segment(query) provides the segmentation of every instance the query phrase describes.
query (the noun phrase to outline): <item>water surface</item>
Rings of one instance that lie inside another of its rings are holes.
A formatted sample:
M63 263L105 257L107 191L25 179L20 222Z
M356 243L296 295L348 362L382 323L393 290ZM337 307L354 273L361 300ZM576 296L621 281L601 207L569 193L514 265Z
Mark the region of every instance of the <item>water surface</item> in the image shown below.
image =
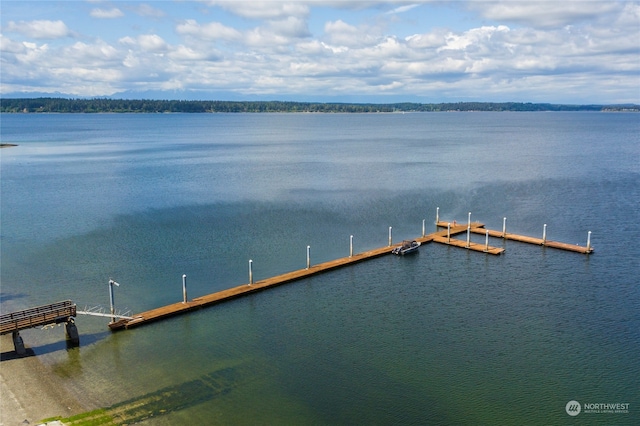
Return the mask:
M442 113L434 114L314 114L2 115L2 142L20 146L1 150L1 305L4 312L70 298L81 307L108 306L108 279L115 278L117 310L138 312L182 299L181 274L187 274L189 298L238 285L248 281L248 260L252 258L256 280L303 267L310 244L313 264L348 255L350 234L357 252L386 245L390 225L395 242L420 235L423 218L431 232L437 206L443 219L465 221L467 214L499 230L506 215L508 231L540 237L545 223L549 239L584 245L590 230L596 253L589 256L498 240L490 242L507 250L498 257L432 244L408 258L384 257L137 329L109 334L104 318L80 316L81 348L66 350L61 329L23 331L23 338L81 399L97 406L132 404L165 395L155 417L144 424L396 424L562 424L577 420L564 413L567 401L630 403L629 414L580 414L581 424L635 424L639 417L637 378L640 373L640 299L639 290L640 126L637 114L577 113Z

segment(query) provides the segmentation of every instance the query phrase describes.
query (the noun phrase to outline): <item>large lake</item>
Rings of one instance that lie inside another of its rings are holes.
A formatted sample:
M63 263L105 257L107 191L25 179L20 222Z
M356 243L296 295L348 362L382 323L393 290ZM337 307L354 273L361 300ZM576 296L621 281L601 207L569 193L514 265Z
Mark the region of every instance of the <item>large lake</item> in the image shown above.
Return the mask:
M498 230L507 216L507 231L540 237L547 224L547 239L585 245L589 230L595 253L589 256L492 238L491 245L507 248L501 257L431 243L407 258L387 256L140 328L111 334L106 318L78 316L81 348L66 349L63 328L23 331L23 339L80 399L97 407L144 402L156 415L144 424L161 425L225 424L575 424L639 424L640 408L640 115L631 113L422 113L418 114L315 114L1 115L1 142L20 146L1 149L1 309L5 312L71 298L81 308L109 307L108 280L112 278L122 284L114 290L117 311L134 313L182 300L182 274L187 274L189 299L248 282L248 259L252 259L255 280L304 267L309 244L312 264L349 255L349 235L353 235L355 253L388 244L388 226L393 226L393 241L420 236L424 219L432 232L437 208L442 220L466 221L468 216ZM582 413L574 419L564 409L571 399L583 403L628 403L629 413Z

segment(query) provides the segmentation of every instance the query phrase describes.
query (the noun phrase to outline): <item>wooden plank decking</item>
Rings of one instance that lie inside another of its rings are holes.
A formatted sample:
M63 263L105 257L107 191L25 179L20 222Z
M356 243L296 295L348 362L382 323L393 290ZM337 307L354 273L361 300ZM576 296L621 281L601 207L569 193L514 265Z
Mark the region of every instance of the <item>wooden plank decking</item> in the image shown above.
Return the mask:
M478 227L470 229L472 233L485 235L488 230L489 232L489 237L501 238L530 244L537 245L575 252L579 253L588 254L593 252L593 248L577 245L547 240L543 240L542 238L538 238L509 233L503 234L503 231L489 230L483 228Z
M0 334L2 335L26 329L45 326L51 324L66 322L72 317L76 317L76 305L69 300L23 310L0 315Z
M131 328L176 315L246 295L336 269L385 255L390 254L392 249L403 244L399 243L394 245L382 247L315 265L254 282L241 285L207 295L201 296L185 302L179 302L154 309L135 315L131 318L124 318L109 324L112 331ZM451 238L452 236L466 232L469 227L471 232L486 235L488 230L490 237L507 239L584 253L590 253L592 249L584 247L538 239L509 233L504 236L502 232L484 229L484 224L478 222L466 223L456 223L447 230L448 222L440 221L436 224L445 229L414 239L422 244L436 242L475 251L496 255L503 253L505 249L471 242Z
M123 319L110 323L109 327L113 330L119 330L125 328L131 328L168 317L236 298L266 289L312 276L367 260L390 254L393 248L402 245L398 243L390 246L381 247L338 259L313 265L308 268L293 271L248 284L241 285L214 293L195 298L186 302L180 302L154 309L132 316L132 319ZM437 238L446 237L448 230L443 230L415 239L422 244L430 242ZM466 230L466 225L457 227L451 231L452 235ZM473 223L477 226L483 226L479 223Z

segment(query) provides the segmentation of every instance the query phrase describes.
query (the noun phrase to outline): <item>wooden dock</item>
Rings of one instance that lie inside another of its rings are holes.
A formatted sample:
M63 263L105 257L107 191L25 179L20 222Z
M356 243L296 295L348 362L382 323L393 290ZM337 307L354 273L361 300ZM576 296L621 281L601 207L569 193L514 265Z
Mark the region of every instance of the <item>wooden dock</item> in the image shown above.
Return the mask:
M14 312L0 315L0 335L11 333L16 353L21 356L26 354L26 349L19 332L26 329L42 327L52 324L60 324L65 323L66 329L67 339L71 346L75 346L79 345L79 336L74 321L77 312L75 304L69 300L36 307Z
M19 311L0 315L0 335L17 332L21 330L40 327L51 324L55 324L66 323L72 318L76 316L76 305L69 300L50 304Z
M470 229L472 233L485 235L487 231L488 231L490 237L499 238L521 242L536 245L569 251L585 254L589 254L593 252L593 248L577 245L553 241L510 233L504 233L501 231L493 230L487 230L483 227L478 227Z
M248 283L207 295L195 298L185 302L179 302L154 309L134 315L129 319L122 319L108 324L112 331L132 328L168 317L177 315L270 288L295 281L371 259L390 254L393 248L400 246L402 242L389 246L381 247L338 259L313 265L308 268L296 270L252 283ZM443 230L414 239L422 244L442 239L446 239L448 230ZM466 231L467 225L454 227L451 231L451 236ZM479 227L484 226L480 223L474 221L473 226Z
M137 314L129 318L122 318L109 324L110 329L114 331L132 328L222 302L295 281L385 255L391 254L392 249L403 244L398 243L318 264L258 281L244 284L221 291L168 305ZM487 231L490 237L506 239L578 252L583 253L592 253L592 248L548 241L514 234L504 234L498 231L484 229L484 224L479 222L463 223L450 223L438 220L437 226L445 229L419 237L414 239L423 245L430 242L435 242L474 251L495 255L502 254L506 249L482 244L455 239L450 237L469 231L470 233L487 235Z

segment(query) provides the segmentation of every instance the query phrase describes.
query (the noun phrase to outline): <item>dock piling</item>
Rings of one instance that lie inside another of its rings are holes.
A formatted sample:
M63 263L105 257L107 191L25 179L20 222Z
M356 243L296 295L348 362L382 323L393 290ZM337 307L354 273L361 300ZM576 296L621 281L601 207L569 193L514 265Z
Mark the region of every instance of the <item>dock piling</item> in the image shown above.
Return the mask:
M308 244L307 248L307 252L306 269L309 269L310 267L310 247Z
M247 285L252 285L253 283L253 273L252 264L253 262L250 258L249 263L249 284Z
M448 223L447 226L447 241L448 245L450 243L451 231L451 223Z
M503 223L502 238L506 238L506 222L507 218L505 217L503 217Z
M422 224L422 237L424 238L426 234L425 224L426 220L427 219L423 219Z
M468 215L468 222L467 233L466 248L469 248L470 246L470 239L471 221L471 212L469 212Z
M23 340L18 331L14 331L12 334L12 337L14 345L15 352L20 356L26 355L26 348L25 348Z
M546 238L547 224L544 224L543 227L543 231L542 244L544 245L546 242Z
M187 297L186 278L186 274L183 274L182 276L182 280L183 298L183 303L186 303L187 301Z
M353 257L353 235L350 235L350 252L349 257Z
M388 236L388 246L390 247L392 244L392 227L389 227Z
M436 225L438 225L439 221L439 207L437 207L436 212Z
M119 286L119 283L115 282L114 280L110 279L109 282L110 306L110 312L112 316L111 318L111 322L115 322L116 321L115 314L115 307L114 296L113 285Z
M65 331L67 343L67 347L76 347L80 345L79 333L73 319L69 319L65 326Z
M591 231L588 231L587 244L586 243L587 251L590 251L591 247Z
M488 252L489 248L489 230L486 231L485 246L485 252Z

